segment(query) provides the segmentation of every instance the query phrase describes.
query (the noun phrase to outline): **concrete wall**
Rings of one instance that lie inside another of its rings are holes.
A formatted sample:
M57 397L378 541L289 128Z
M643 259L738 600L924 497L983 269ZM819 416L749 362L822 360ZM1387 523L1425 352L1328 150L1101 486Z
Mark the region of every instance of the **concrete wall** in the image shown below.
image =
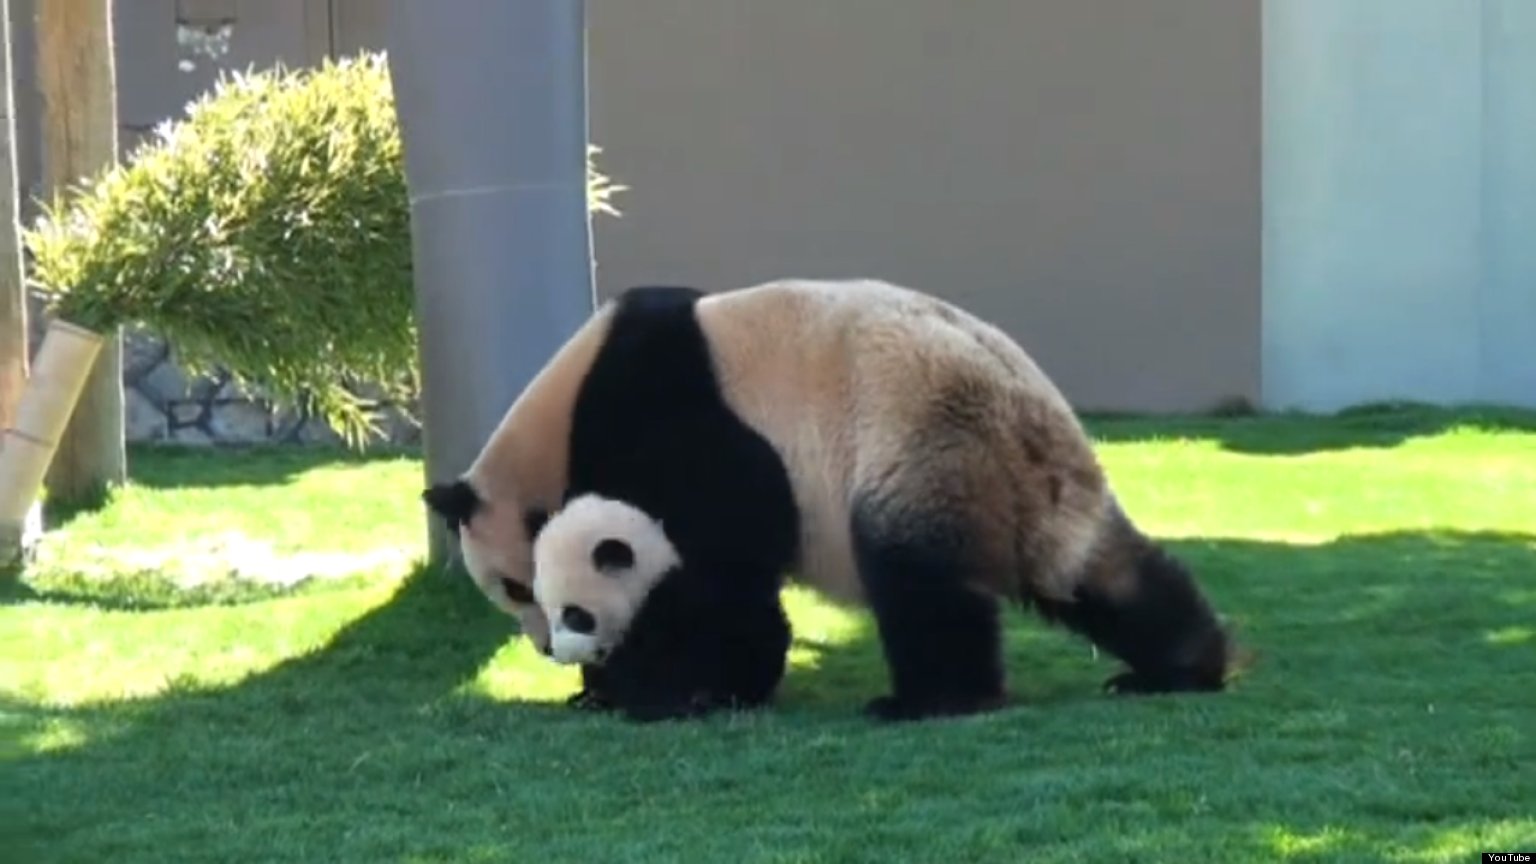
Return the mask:
M1536 134L1536 4L1525 0L1161 0L978 0L952 8L876 0L590 0L592 128L606 169L633 188L619 198L626 217L596 223L601 292L652 279L724 287L785 275L890 277L952 298L995 320L1024 342L1082 407L1153 410L1200 409L1228 396L1321 410L1377 399L1487 400L1536 405ZM116 12L124 147L206 85L217 67L314 62L324 55L383 46L383 0L119 0ZM29 0L14 0L20 171L33 192L40 175ZM189 59L176 24L235 22L226 56Z
M603 166L633 188L619 199L626 216L596 226L600 291L655 279L723 288L780 276L881 276L932 290L991 318L1021 340L1081 407L1150 410L1199 409L1233 396L1257 399L1259 386L1261 49L1260 0L974 0L961 4L894 3L890 0L589 0L592 135L605 149Z
M1265 5L1264 75L1265 101L1263 358L1265 403L1273 406L1328 410L1359 402L1403 398L1452 402L1487 400L1536 404L1536 163L1536 93L1529 85L1536 77L1536 5L1524 0L1289 0Z
M1485 74L1483 160L1484 271L1479 293L1480 399L1536 406L1536 86L1536 4L1525 0L1488 0L1483 7L1483 54Z
M876 276L901 281L953 299L1003 326L1030 350L1080 407L1164 411L1208 408L1224 398L1259 398L1261 48L1260 0L975 0L957 5L861 0L589 0L592 131L606 170L631 188L617 200L626 215L595 223L600 291L656 280L720 288L784 276ZM383 0L117 0L118 56L125 145L210 83L217 67L316 62L328 49L343 53L384 46ZM199 58L177 36L177 24L232 25L227 55Z
M279 61L293 67L318 62L330 48L333 18L354 19L353 5L379 6L379 0L115 0L113 22L116 51L120 151L125 157L157 123L178 114L185 104L211 87L220 70L267 66ZM16 52L13 58L18 118L19 179L30 197L40 193L44 157L40 145L40 100L36 91L34 16L38 0L9 0ZM218 32L227 25L229 34L220 54L211 55L179 37L190 29ZM24 219L36 212L29 197Z

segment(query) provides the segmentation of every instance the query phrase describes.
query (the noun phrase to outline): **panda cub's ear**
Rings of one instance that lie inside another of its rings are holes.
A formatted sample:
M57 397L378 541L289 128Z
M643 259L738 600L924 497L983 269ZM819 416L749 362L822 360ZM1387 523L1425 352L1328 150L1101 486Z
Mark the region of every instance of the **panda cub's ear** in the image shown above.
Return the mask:
M606 538L599 542L592 551L592 561L595 568L603 572L615 570L628 570L634 566L635 559L633 550L630 545L621 540L613 538Z

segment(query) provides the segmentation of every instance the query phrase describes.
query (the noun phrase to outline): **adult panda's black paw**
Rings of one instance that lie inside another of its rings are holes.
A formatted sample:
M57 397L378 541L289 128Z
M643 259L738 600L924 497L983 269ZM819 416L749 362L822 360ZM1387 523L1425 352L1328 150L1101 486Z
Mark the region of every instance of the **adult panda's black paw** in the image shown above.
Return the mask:
M1132 671L1128 671L1112 676L1104 681L1102 688L1104 692L1114 695L1137 695L1155 692L1151 687L1150 680Z
M1111 677L1104 682L1103 689L1110 694L1131 696L1167 693L1216 692L1224 689L1224 684L1221 680L1212 681L1192 670L1174 670L1152 674L1130 670Z
M678 721L700 718L720 710L727 710L734 706L731 700L718 697L712 694L699 691L682 700L660 700L643 702L624 706L621 710L626 719L639 723L650 723L668 721Z
M895 722L917 718L908 706L892 696L887 695L875 698L866 703L862 713L868 718L880 722Z
M959 717L992 711L1003 707L1006 700L1000 697L949 697L918 700L897 698L894 694L873 698L865 706L863 713L868 719L885 723L918 721L930 719Z
M584 688L566 700L566 705L578 710L597 711L608 711L614 708L613 704L599 692L589 688Z
M623 717L628 721L640 724L647 724L660 722L685 720L693 716L686 708L674 705L645 704L624 707L621 712Z

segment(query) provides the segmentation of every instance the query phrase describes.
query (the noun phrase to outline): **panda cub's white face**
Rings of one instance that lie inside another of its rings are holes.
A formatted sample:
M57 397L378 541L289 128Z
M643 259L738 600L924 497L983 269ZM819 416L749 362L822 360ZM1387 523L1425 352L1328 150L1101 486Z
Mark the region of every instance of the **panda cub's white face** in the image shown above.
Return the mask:
M547 521L534 542L534 595L550 626L551 658L565 664L600 664L622 639L649 592L668 572L681 565L681 559L659 523L641 510L621 501L588 494L575 498Z

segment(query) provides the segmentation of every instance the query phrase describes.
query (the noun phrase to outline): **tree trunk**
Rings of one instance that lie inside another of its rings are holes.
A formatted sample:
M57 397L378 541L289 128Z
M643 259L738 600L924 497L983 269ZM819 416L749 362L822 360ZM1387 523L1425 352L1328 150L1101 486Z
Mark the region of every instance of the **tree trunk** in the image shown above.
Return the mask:
M28 358L28 331L26 290L22 263L19 218L19 185L16 158L14 110L11 88L12 74L10 13L8 0L0 0L0 434L12 425L16 408L26 383Z
M117 159L117 121L111 0L37 0L37 50L38 84L43 105L44 157L48 190L61 192L97 174ZM105 340L52 463L47 483L51 497L70 502L88 502L126 479L124 404L120 332L103 333Z

